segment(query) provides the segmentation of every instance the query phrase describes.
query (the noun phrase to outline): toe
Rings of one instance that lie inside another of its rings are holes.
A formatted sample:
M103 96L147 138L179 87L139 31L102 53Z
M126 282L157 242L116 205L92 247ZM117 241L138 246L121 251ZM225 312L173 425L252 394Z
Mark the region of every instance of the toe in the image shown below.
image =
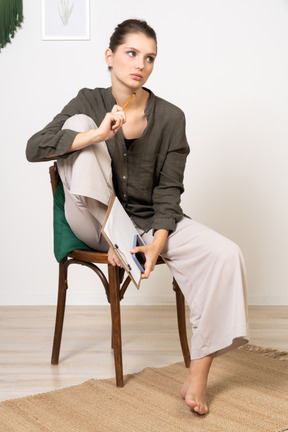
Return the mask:
M185 400L186 406L187 404L190 408L194 410L197 406L197 405L196 401L192 398L190 397L186 397Z
M194 409L194 411L198 413L199 415L203 415L208 413L208 409L207 405L204 405L201 404L197 405Z

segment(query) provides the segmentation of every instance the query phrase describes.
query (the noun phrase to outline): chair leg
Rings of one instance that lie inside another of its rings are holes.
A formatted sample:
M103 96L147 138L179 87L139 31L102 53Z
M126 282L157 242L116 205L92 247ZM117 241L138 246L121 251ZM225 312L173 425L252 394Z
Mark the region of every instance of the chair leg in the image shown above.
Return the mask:
M190 365L190 353L187 338L186 324L185 305L185 301L183 293L180 289L178 284L173 277L173 290L175 291L176 297L177 314L178 328L181 347L185 364L188 369Z
M53 345L51 361L51 364L57 365L59 361L59 357L61 342L65 309L66 302L67 280L67 268L66 263L67 259L65 257L59 264L59 275L58 294L55 327Z
M116 379L116 387L123 387L123 376L122 353L121 330L120 301L120 291L119 272L119 268L108 264L109 286L110 299L110 303L112 323L112 336L114 352L114 356Z

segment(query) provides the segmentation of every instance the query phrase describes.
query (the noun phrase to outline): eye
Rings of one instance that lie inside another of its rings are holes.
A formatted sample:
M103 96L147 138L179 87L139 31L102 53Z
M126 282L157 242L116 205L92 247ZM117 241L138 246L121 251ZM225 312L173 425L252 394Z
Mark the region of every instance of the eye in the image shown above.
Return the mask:
M146 58L148 59L146 59L148 63L153 63L155 59L154 57L150 56L148 57Z
M128 51L127 55L128 53L128 56L133 57L137 56L136 55L136 52L134 51Z

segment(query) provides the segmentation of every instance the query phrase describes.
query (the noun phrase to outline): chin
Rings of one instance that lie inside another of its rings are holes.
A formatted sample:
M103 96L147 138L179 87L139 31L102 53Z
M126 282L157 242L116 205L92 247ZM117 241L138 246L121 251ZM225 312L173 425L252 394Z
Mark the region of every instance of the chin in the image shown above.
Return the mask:
M139 89L142 88L143 84L144 83L140 83L138 82L136 83L129 83L128 85L130 89L134 92L135 92Z
M146 80L141 79L143 80L139 81L134 80L136 81L133 80L133 84L132 85L136 88L140 88L148 81Z

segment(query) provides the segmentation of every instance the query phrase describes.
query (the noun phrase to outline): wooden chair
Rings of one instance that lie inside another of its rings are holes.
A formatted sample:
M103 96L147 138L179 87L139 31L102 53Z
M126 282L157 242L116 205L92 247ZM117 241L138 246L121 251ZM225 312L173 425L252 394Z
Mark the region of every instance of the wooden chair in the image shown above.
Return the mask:
M68 269L71 264L79 264L88 267L96 273L103 285L111 309L112 331L112 346L114 353L116 380L117 387L123 387L123 375L122 354L121 331L120 304L131 280L128 276L124 281L124 270L116 266L112 266L108 261L108 253L93 251L87 251L75 249L59 262L59 277L57 307L54 337L51 362L54 366L58 364L62 334L66 300L66 294L68 287ZM178 327L180 342L186 367L190 366L190 354L187 340L184 297L175 279L173 279L172 285L176 295ZM60 181L56 162L49 170L53 196ZM108 279L97 265L98 264L106 264L108 267ZM157 265L165 263L159 255Z

